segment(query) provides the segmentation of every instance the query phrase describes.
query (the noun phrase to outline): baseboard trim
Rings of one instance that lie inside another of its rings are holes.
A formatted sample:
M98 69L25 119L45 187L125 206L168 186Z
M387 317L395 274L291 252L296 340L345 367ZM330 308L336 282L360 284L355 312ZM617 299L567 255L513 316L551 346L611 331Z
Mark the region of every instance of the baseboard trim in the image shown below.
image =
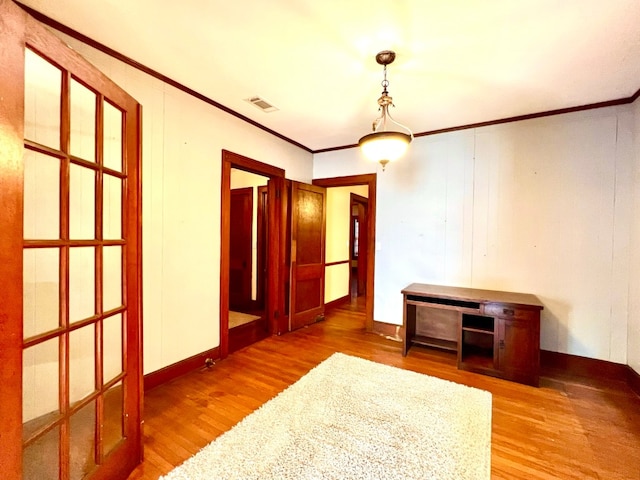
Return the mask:
M340 306L345 303L348 303L350 300L350 295L348 294L344 296L327 303L325 303L325 312L331 310Z
M567 374L572 376L628 382L628 365L585 357L562 353L545 350L540 350L540 357L541 375L547 374Z
M378 321L373 321L373 328L372 332L379 335L383 336L395 341L402 342L402 326Z
M630 387L639 397L640 395L640 374L633 369L629 366L627 366L627 380Z
M218 360L220 356L219 346L208 350L170 365L148 374L144 376L144 390L145 392L176 378L199 368L204 367L206 359Z

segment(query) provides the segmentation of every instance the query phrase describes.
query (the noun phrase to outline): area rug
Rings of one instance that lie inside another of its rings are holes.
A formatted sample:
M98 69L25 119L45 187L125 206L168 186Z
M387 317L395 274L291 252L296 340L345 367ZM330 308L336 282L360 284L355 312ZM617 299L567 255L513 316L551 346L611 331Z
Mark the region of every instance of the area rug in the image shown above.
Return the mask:
M232 328L252 322L261 318L260 316L252 315L240 312L233 311L229 311L229 327L227 328Z
M491 433L491 393L409 371L342 354L336 353L185 462L162 478L166 480L244 479L266 480L285 479L419 479L474 480L490 478Z

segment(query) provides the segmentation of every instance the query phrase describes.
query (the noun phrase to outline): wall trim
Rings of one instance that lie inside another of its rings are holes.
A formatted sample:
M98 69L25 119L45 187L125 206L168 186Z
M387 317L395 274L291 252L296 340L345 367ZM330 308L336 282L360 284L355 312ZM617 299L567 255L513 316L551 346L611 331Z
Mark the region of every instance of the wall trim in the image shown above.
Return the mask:
M402 342L402 332L403 326L379 321L373 321L373 333L383 336L391 340Z
M146 392L154 388L192 371L206 366L205 361L210 358L214 361L220 359L219 347L205 351L172 364L150 373L144 376L144 391Z
M342 305L349 302L350 300L350 295L348 294L344 296L343 296L325 304L325 312L329 311Z
M596 109L628 104L632 103L640 97L640 88L634 94L628 97L589 104L527 114L486 121L434 130L417 133L414 133L414 137L420 137L476 128L527 120L550 116L559 115L581 111ZM359 147L357 144L344 145L311 151L312 154L324 153L334 151Z
M338 261L334 262L325 263L325 267L329 267L343 264L347 264L351 261L347 259L347 260Z
M627 380L630 387L639 397L640 395L640 374L631 367L627 365Z
M540 354L541 376L547 374L565 374L582 377L622 381L626 382L628 378L627 365L586 357L544 350L540 350Z

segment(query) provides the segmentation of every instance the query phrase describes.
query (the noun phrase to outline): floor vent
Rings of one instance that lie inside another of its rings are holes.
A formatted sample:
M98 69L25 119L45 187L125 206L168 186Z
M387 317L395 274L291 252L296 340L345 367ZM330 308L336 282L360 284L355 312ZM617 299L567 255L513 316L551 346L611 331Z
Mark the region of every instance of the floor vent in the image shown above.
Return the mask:
M253 96L244 100L252 104L264 112L268 113L279 110L278 108L272 105L265 100L257 96Z

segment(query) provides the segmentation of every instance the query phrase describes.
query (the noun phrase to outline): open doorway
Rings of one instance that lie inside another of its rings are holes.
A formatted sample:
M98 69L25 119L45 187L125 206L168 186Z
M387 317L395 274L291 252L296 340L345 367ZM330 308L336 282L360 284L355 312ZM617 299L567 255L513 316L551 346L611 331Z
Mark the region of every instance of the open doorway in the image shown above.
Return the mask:
M375 240L376 190L376 174L350 176L319 179L314 179L313 184L327 188L329 193L334 188L362 186L366 189L356 194L367 198L367 218L371 220L366 222L366 226L359 224L359 228L364 227L363 234L360 238L363 243L358 243L359 256L362 248L366 248L366 259L359 258L358 265L362 265L363 285L365 327L366 331L373 332L374 328L373 312L374 302L374 271L375 253L374 248ZM325 266L327 270L327 289L333 283L332 274L328 269L336 270L341 269L346 270L345 284L347 285L346 300L350 299L350 276L352 261L350 252L345 259L328 257ZM347 203L347 233L350 229L350 203ZM332 239L329 233L326 238ZM339 297L336 301L342 301ZM351 240L347 239L348 245ZM331 245L327 244L328 250Z
M267 336L269 332L265 304L266 290L265 274L266 235L268 227L268 216L265 215L268 203L267 188L269 177L253 173L235 167L231 168L230 213L229 310L229 350L234 351Z
M351 192L349 208L350 214L350 230L349 241L350 263L350 278L349 285L350 295L352 299L366 295L367 260L368 256L367 239L369 217L368 208L368 198L364 196Z
M276 316L279 256L280 208L276 192L280 190L284 177L284 170L228 151L222 150L221 207L220 321L220 354L223 359L230 353L253 343L273 333L279 333Z

